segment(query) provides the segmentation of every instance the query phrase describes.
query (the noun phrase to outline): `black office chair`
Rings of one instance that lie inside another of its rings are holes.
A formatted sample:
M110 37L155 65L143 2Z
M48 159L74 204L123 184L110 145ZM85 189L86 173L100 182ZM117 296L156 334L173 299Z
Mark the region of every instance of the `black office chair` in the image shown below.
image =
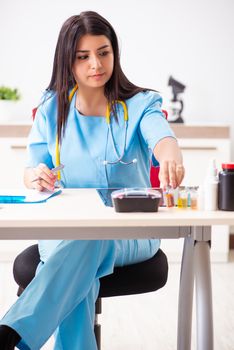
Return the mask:
M160 248L157 253L152 258L140 263L115 268L113 274L100 278L100 289L98 298L96 302L96 313L94 329L98 348L100 350L101 348L101 326L98 324L97 315L101 313L101 298L144 293L155 291L163 287L167 283L168 269L167 257ZM37 243L27 248L17 256L14 262L13 270L14 278L19 287L17 295L20 296L21 294L34 277L36 269L40 261L40 258Z

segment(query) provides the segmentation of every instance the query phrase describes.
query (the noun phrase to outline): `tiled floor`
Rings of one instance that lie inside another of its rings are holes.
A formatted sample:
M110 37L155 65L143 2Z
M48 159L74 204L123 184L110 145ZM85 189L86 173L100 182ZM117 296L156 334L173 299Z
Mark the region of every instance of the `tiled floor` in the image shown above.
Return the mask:
M168 283L163 289L157 292L143 295L118 298L110 298L103 301L103 313L100 318L102 325L102 350L151 350L155 349L166 350L176 350L177 314L178 288L180 268L179 264L170 264L170 269ZM214 334L215 350L234 350L234 260L228 263L212 264L213 296L214 322ZM16 287L12 277L12 267L11 263L0 263L0 317L16 299ZM195 321L193 327L193 334L192 349L196 349L195 328ZM52 350L53 339L51 339L48 344L43 347L43 350Z

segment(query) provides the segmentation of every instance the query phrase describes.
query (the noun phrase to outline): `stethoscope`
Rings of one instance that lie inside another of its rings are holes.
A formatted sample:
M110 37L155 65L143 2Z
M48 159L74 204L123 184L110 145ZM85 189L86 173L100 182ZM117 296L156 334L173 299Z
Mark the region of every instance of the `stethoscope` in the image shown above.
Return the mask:
M127 136L128 120L128 113L126 103L123 101L117 100L116 103L121 105L123 109L124 115L124 140L123 149L121 155L119 155L117 150L115 144L114 138L111 125L111 109L109 104L107 105L106 112L106 122L108 126L108 130L113 148L116 156L116 160L112 161L106 160L108 159L103 160L103 165L114 165L119 163L125 165L129 165L135 163L137 163L137 159L135 158L131 161L127 162L123 161L123 160L125 153ZM58 134L56 137L55 154L56 167L60 165L60 149L58 139ZM78 85L75 85L73 89L71 91L69 95L69 101L70 103L74 95L78 88ZM58 180L61 180L61 173L59 170L58 175Z

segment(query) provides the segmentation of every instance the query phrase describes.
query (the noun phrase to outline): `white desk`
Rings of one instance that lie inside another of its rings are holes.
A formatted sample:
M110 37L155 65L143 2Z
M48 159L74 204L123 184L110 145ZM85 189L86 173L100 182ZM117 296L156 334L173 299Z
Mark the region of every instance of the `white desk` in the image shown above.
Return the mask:
M49 200L47 203L37 204L0 205L0 239L111 239L144 238L175 238L184 237L184 247L181 270L178 316L178 331L177 350L189 350L191 345L192 303L193 299L194 279L196 287L197 317L197 350L213 350L213 331L212 298L210 264L211 225L234 225L234 212L204 212L171 208L160 208L158 213L116 213L113 208L105 207L96 191L92 189L75 189L73 190L63 190L62 194Z

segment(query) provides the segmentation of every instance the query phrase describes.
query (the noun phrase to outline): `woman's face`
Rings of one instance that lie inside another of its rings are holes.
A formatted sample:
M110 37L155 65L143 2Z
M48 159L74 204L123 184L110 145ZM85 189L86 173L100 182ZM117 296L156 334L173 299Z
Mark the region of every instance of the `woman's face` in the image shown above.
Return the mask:
M113 71L114 61L114 56L112 47L111 43L107 37L103 35L95 35L85 34L79 41L76 50L76 57L75 61L73 65L73 73L76 81L79 87L80 88L84 87L97 88L103 87L108 81L111 77Z

